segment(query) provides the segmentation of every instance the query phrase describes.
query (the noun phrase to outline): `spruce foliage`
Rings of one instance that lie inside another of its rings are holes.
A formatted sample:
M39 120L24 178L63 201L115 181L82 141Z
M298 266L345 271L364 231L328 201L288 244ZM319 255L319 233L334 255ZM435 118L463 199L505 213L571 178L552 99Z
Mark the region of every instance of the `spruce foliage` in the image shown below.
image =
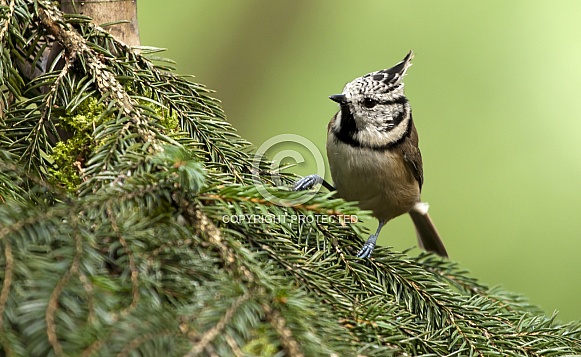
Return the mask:
M306 202L294 205L278 205L265 198L264 192L291 201L305 195L274 185L278 181L288 184L295 178L272 172L268 161L255 159L249 146L226 121L220 104L205 87L173 73L167 64L160 65L154 48L130 49L80 15L64 15L49 1L3 0L0 7L0 82L2 111L0 127L0 356L90 355L149 356L353 356L418 355L443 356L555 356L581 354L581 327L579 323L559 324L519 296L482 285L453 263L425 253L415 258L379 246L369 262L353 257L365 236L358 225L338 220L344 215L364 216L354 205L319 192ZM338 218L330 222L314 219L321 216ZM265 219L246 220L246 214Z

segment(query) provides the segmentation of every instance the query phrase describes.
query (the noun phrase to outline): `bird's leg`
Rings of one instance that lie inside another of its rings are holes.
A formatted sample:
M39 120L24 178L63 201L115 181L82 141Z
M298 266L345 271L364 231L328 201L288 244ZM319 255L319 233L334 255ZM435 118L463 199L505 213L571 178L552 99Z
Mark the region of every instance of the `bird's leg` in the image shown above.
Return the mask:
M376 234L371 235L368 239L364 244L360 251L358 252L357 257L365 259L370 258L372 254L376 244L376 241L381 230L385 222L381 221L380 221L377 229L375 233Z
M307 190L313 187L318 184L322 184L326 188L331 191L335 191L335 188L324 180L322 177L316 174L306 176L299 180L294 184L293 189L295 191Z

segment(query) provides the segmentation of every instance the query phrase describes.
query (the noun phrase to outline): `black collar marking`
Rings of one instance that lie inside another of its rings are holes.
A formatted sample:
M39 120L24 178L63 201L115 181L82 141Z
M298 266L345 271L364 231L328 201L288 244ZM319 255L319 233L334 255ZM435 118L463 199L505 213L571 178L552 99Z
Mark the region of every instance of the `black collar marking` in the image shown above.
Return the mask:
M361 143L356 137L358 130L354 119L348 107L349 106L341 106L341 119L339 131L333 131L336 139L346 144L354 147L365 148L378 151L384 151L392 148L403 142L406 138L410 136L413 124L413 120L410 108L410 119L408 122L404 135L400 138L393 142L381 145L372 145ZM399 124L403 119L407 113L405 109L396 119L396 124Z

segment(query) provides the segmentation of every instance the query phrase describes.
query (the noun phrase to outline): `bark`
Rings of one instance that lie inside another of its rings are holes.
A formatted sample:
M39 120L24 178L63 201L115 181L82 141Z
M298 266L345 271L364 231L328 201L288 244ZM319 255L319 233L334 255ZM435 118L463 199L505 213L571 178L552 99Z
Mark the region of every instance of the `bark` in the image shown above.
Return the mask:
M91 17L96 25L102 25L108 23L125 20L129 22L104 27L108 32L124 43L131 46L139 46L140 42L137 17L137 0L128 0L124 1L114 0L83 1L65 0L61 0L61 10L65 13L76 13Z

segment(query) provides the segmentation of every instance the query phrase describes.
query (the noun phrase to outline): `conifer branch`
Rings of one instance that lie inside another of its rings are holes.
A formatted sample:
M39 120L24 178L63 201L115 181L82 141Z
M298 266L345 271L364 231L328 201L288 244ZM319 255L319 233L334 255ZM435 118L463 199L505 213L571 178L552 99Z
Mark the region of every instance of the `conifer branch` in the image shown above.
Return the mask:
M110 204L105 209L109 220L111 224L111 227L123 249L128 258L128 263L130 274L131 285L132 291L132 300L129 306L123 309L120 313L121 316L125 316L128 315L136 308L140 298L139 289L139 275L135 261L135 258L128 244L120 230L117 224L115 215Z
M226 120L219 102L209 96L210 90L151 62L146 56L158 50L144 47L139 54L81 16L65 16L49 1L4 0L0 9L0 39L5 50L0 55L0 89L4 114L0 122L0 355L168 355L273 355L306 356L463 355L552 356L581 354L581 322L560 324L518 295L484 285L456 264L425 253L415 258L379 246L369 262L354 257L366 234L365 228L343 216L368 217L353 204L332 197L332 193L313 193L307 202L291 204L303 195L275 185L274 181L289 185L294 176L272 171L267 159L255 160L247 142L238 136ZM55 56L52 64L42 67L40 59L49 48Z
M218 335L222 333L226 327L228 323L230 323L235 313L240 307L244 302L248 300L249 296L246 294L237 298L221 317L217 324L207 331L201 336L194 336L196 337L193 342L194 343L191 349L186 356L191 357L195 356L199 356Z

